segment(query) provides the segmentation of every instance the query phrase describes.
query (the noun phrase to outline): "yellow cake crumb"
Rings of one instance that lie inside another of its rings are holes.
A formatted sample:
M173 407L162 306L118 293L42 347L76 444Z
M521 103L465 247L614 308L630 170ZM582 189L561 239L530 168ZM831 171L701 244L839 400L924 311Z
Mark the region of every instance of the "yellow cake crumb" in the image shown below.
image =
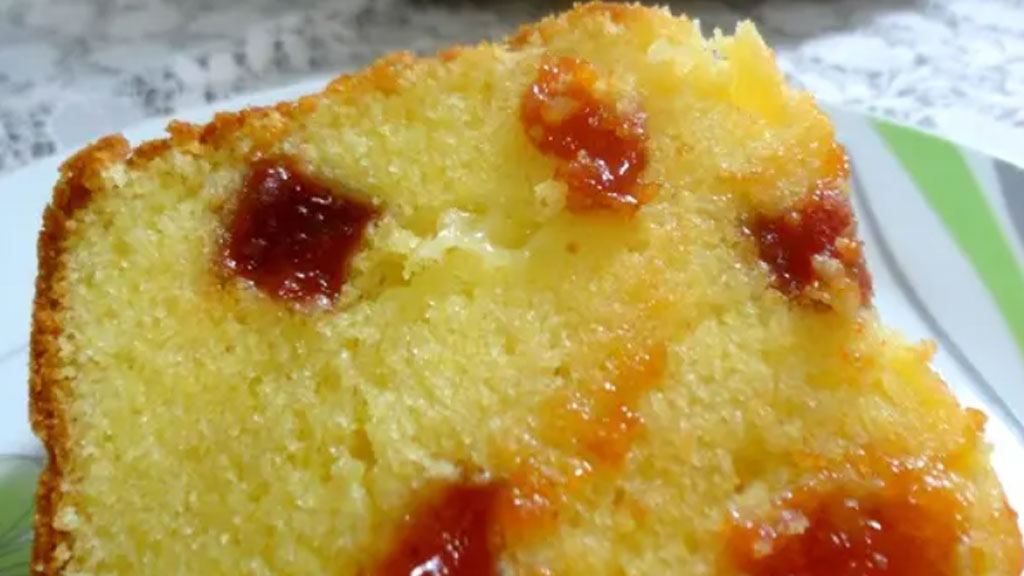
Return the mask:
M941 462L959 503L947 574L1016 576L1021 571L1020 534L993 473L977 415L962 409L928 363L931 354L881 326L853 264L862 257L852 229L830 238L811 270L813 284L789 294L748 222L782 217L826 183L846 203L845 160L829 122L808 94L789 88L752 24L740 24L734 36L704 36L693 22L660 9L591 3L523 29L509 41L444 51L438 59L393 56L298 103L219 116L206 127L172 124L170 139L128 150L121 139L88 149L66 165L44 231L33 337L33 419L53 458L41 487L35 572L75 575L153 574L347 575L383 573L420 502L431 487L467 481L492 483L505 503L493 574L656 574L733 575L761 564L739 564L729 553L733 521L769 522L788 495L847 469L838 485L870 490L875 468L849 464L856 453L887 462ZM328 188L339 189L375 210L336 294L323 305L284 302L219 268L243 185L256 159L286 158ZM599 139L629 138L638 148L626 156L610 201L573 197L582 181L596 194L605 143L561 155L552 139L523 125L525 99L550 63L572 63L590 77L561 80L542 103L548 130L590 106L600 114ZM814 528L807 518L785 525L791 536ZM769 555L771 545L759 542L754 557Z

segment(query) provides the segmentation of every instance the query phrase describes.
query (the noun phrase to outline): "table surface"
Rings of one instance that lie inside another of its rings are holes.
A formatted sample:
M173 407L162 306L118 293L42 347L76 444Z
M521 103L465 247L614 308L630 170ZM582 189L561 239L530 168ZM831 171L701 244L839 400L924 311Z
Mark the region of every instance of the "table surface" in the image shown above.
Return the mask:
M521 24L563 5L553 0L178 0L0 0L0 174L44 156L68 151L102 135L118 131L145 118L166 115L241 93L279 86L309 77L342 72L364 65L385 52L400 48L429 53L444 45L499 37ZM718 26L729 31L737 20L751 17L776 49L780 65L789 76L824 100L915 125L1024 164L1024 0L734 0L669 2L673 9L700 18L706 30Z

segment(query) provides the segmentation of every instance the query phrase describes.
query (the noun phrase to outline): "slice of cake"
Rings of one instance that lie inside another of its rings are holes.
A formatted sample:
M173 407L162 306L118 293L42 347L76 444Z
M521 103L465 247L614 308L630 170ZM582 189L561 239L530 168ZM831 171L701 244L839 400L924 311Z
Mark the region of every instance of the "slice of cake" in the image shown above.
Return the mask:
M39 489L34 572L51 575L642 575L858 576L869 575L1019 575L1022 536L988 460L983 414L962 408L928 364L932 346L910 343L879 325L848 199L846 157L811 96L788 88L753 26L742 23L734 36L703 37L695 23L656 9L593 3L527 28L503 43L451 49L427 60L397 54L298 102L218 116L206 127L172 123L169 138L132 148L121 137L104 138L66 162L43 227L32 339L32 420L51 457Z

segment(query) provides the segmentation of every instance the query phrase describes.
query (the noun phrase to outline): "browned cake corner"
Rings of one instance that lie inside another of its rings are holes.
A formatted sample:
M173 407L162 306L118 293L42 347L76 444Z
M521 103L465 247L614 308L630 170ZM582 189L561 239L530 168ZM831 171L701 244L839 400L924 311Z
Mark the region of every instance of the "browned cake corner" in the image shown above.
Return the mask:
M121 161L128 156L130 149L128 142L120 136L110 136L102 139L77 153L62 165L60 180L54 190L54 197L45 211L37 248L39 264L33 308L30 347L30 415L32 427L47 449L48 463L41 475L36 499L35 536L32 557L33 571L45 574L59 574L61 562L56 555L66 536L53 527L54 514L59 501L63 464L70 449L64 403L71 386L60 374L60 366L56 349L61 328L57 315L63 304L60 282L62 271L66 226L73 214L90 200L94 190L96 175L108 164Z
M451 48L430 59L399 52L293 103L218 115L204 127L171 122L168 138L131 147L119 136L104 138L66 161L43 220L31 343L31 419L51 458L39 484L32 569L36 574L311 573L398 575L442 567L454 576L499 574L695 573L758 576L834 574L883 559L872 574L1017 576L1022 564L1020 533L988 461L981 413L962 409L929 365L931 347L911 344L879 325L847 191L848 165L829 123L808 95L786 88L768 50L748 23L732 37L705 38L692 22L649 7L592 3L524 28L503 44ZM300 244L304 267L329 252L330 270L267 270L262 246L295 259L281 239ZM306 234L307 212L346 233ZM279 207L301 212L298 223L275 219ZM837 535L854 543L845 549L829 544ZM249 223L273 222L275 236Z

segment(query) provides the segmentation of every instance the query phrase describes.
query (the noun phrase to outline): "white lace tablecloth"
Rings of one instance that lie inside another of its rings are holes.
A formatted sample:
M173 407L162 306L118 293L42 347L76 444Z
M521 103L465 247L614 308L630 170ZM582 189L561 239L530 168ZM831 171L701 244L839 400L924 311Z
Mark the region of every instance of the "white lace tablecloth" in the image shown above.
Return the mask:
M79 146L99 136L122 129L146 117L161 116L243 92L283 85L305 77L345 71L365 64L386 51L402 48L426 53L448 44L501 36L522 23L565 5L553 0L512 1L492 0L0 0L0 174L38 158ZM729 30L738 18L753 18L776 49L781 66L792 78L825 100L910 123L1024 162L1024 0L735 0L731 1L670 2L673 8L700 18L708 30L717 25Z

